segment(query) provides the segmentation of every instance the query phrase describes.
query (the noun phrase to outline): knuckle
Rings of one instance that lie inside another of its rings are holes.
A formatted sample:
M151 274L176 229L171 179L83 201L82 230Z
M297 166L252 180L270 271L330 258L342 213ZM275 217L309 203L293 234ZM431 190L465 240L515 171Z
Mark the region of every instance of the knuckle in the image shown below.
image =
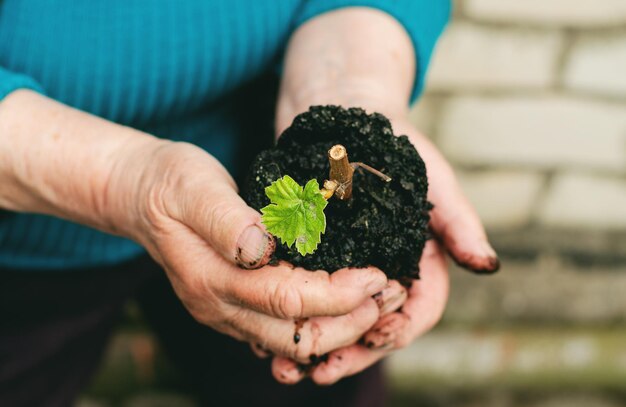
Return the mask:
M155 184L148 189L143 202L144 208L143 212L144 222L154 228L158 229L162 229L164 224L170 218L167 212L165 201L165 192L166 188L160 184Z
M223 234L225 228L233 224L232 220L238 218L237 213L237 208L231 203L221 199L217 199L209 205L202 205L206 207L204 216L203 217L208 225L208 229L213 236L218 236Z
M303 317L304 311L304 305L302 297L298 289L295 287L288 281L282 281L277 284L273 294L270 297L270 307L273 314L282 319L293 319Z

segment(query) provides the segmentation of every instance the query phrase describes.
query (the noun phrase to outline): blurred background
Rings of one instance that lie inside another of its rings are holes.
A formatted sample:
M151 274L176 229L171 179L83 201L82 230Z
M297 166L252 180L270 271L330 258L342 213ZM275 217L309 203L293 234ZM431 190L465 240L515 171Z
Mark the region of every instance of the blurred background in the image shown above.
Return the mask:
M451 266L452 286L450 303L442 322L429 334L390 358L387 364L393 395L393 406L482 407L609 407L626 405L626 151L626 0L462 0L456 1L453 19L437 48L429 74L426 92L410 114L418 127L431 137L455 166L464 189L477 208L503 261L502 271L494 277L476 277ZM113 341L101 372L78 405L82 407L117 405L132 406L195 406L181 389L176 373L160 355L155 339L142 327L141 319L131 306Z

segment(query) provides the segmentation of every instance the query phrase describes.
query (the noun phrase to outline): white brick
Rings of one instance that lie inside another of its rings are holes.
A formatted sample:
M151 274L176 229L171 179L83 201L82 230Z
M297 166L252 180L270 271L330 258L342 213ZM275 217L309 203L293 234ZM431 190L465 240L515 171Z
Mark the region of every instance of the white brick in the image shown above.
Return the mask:
M535 168L582 167L619 171L626 171L626 105L622 105L600 102L587 102L581 100L551 96L542 98L520 97L493 98L479 97L459 97L452 99L444 105L439 125L438 144L447 156L458 163L473 165L494 164L502 165L527 166Z
M622 0L466 0L462 2L466 15L483 21L511 23L526 23L548 25L557 25L579 27L590 27L612 25L618 25L626 23L626 1Z
M503 323L514 324L535 321L542 325L575 326L583 326L590 324L609 326L626 320L626 263L619 263L606 267L590 264L575 266L570 261L564 262L557 257L543 255L535 261L513 259L504 255L502 261L502 268L498 274L486 280L477 279L456 266L450 269L451 287L450 297L445 316L446 321L454 325L465 324L477 326ZM536 230L535 234L542 243L545 252L557 249L546 241L547 236ZM579 231L578 235L590 236L592 231ZM498 249L498 234L491 236ZM554 239L560 238L555 234Z
M568 58L564 75L564 82L565 86L573 89L618 97L626 98L626 34L621 36L607 37L602 38L596 37L583 38L576 42L571 53ZM626 6L626 0L622 3Z
M417 339L405 349L392 353L388 359L388 367L394 387L420 394L427 394L435 388L446 389L442 400L450 400L451 389L462 389L484 395L492 386L508 388L519 388L520 384L524 385L526 400L518 402L511 402L511 396L492 398L491 401L444 403L451 406L613 407L623 406L623 404L594 398L588 395L570 394L576 391L576 387L591 383L624 383L626 376L623 361L626 356L623 345L626 335L621 327L594 330L581 328L557 329L553 327L527 325L522 327L498 329L489 324L481 327L464 326L456 329L441 327ZM560 403L544 403L528 402L528 394L539 389L557 389L565 383L571 383L572 377L577 380L568 392L562 392L564 401ZM598 379L599 373L611 379L605 382ZM424 405L418 403L406 405Z
M560 227L581 227L593 229L607 229L626 230L626 178L611 178L581 174L564 174L556 177L539 215L541 221L546 225Z
M459 179L464 191L475 207L484 224L491 229L519 227L527 224L530 219L533 206L543 183L543 177L539 174L515 171L499 171L484 173L458 173Z
M427 85L430 90L445 90L463 88L485 88L489 89L508 88L543 88L554 82L558 53L561 43L560 36L554 32L534 32L526 30L503 30L483 27L467 23L453 23L445 32L436 50L429 73Z

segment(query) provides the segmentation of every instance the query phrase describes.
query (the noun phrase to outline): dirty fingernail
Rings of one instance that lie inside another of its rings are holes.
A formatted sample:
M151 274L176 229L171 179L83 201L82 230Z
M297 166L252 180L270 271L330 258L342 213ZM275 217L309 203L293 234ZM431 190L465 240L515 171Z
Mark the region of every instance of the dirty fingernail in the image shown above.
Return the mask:
M485 259L482 266L474 269L473 271L477 274L492 274L498 271L500 267L500 262L496 253L492 246L486 241L482 243L482 252Z
M237 263L243 268L252 269L260 267L266 264L269 260L275 248L275 242L273 237L257 225L249 225L239 237L237 246L236 259Z
M373 334L375 335L367 335L364 339L364 344L368 349L375 350L386 350L392 348L395 340L395 334L379 335Z
M294 384L298 382L304 378L304 372L297 367L293 367L288 369L283 370L280 374L281 381L287 384Z
M380 315L383 316L388 314L398 309L403 305L407 298L407 294L406 290L402 288L399 292L394 293L394 295L388 298L384 298L384 290L383 293L383 303L380 309Z
M486 241L484 243L483 241L482 248L483 252L486 257L491 257L496 258L497 256L496 252L495 251L491 245Z

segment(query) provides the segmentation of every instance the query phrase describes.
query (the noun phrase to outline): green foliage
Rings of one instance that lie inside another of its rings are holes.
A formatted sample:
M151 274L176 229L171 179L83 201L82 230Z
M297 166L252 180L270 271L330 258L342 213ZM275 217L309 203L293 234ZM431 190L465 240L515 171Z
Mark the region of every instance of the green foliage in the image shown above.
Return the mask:
M265 188L265 192L272 203L261 209L262 214L262 223L266 226L268 231L289 247L294 244L298 252L303 256L314 252L321 240L321 234L325 232L326 220L324 212L327 202L321 194L318 182L314 179L308 181L304 188L290 177L286 175Z

